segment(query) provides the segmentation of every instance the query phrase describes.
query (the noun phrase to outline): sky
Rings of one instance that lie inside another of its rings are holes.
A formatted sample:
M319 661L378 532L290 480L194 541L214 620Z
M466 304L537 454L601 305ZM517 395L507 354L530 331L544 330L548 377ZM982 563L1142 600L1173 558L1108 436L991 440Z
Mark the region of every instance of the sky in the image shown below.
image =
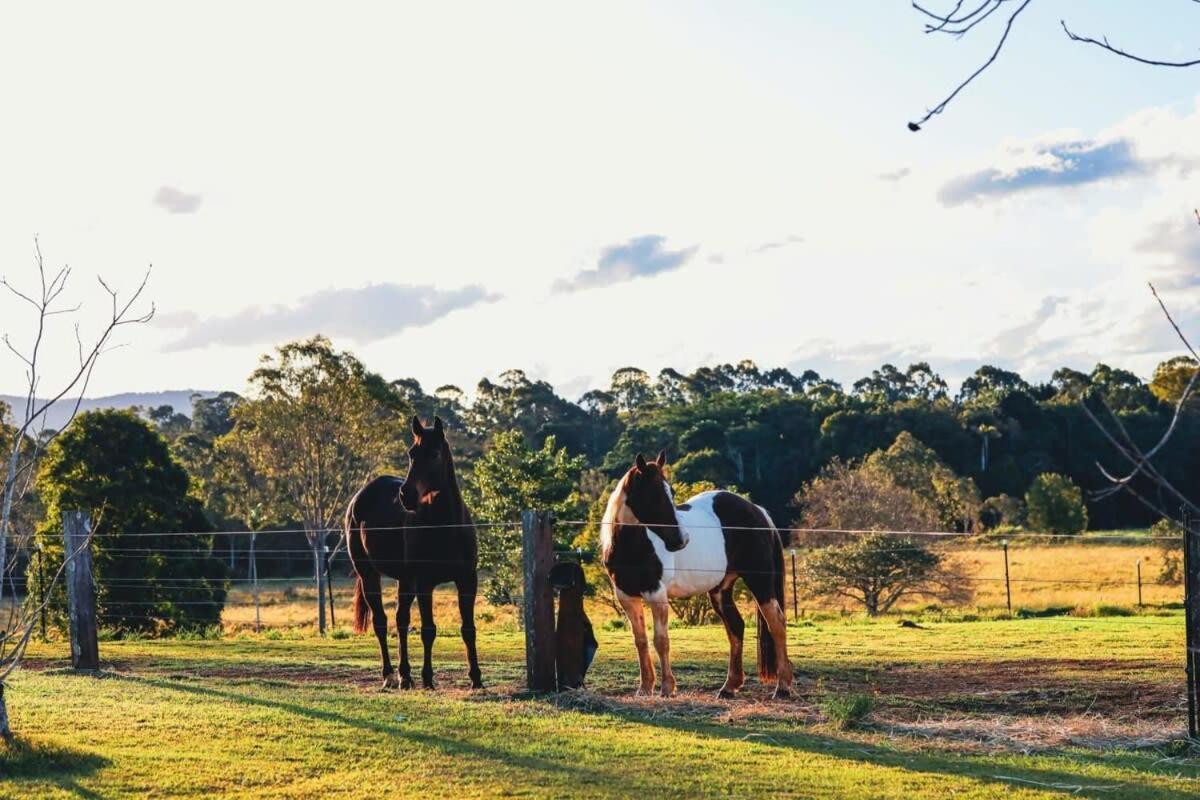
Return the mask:
M908 2L344 4L268 3L22 4L2 12L0 50L0 273L17 286L33 288L35 236L49 266L73 268L64 304L83 304L77 319L86 338L109 310L96 276L128 292L153 264L146 293L157 311L151 324L124 329L98 367L87 394L193 388L241 390L260 356L284 341L322 332L388 379L415 376L429 390L448 382L465 388L514 366L576 398L624 366L681 369L746 358L851 382L884 362L928 361L952 382L988 362L1042 381L1059 365L1087 370L1100 361L1148 374L1180 349L1146 286L1152 280L1188 332L1200 309L1200 189L1200 70L1155 70L1067 40L1058 23L1163 58L1193 58L1200 47L1200 10L1190 3L1156 3L1152 20L1123 0L1033 0L996 64L917 134L905 128L972 71L995 45L1001 19L959 39L930 36ZM45 388L70 370L76 349L71 314L54 318L45 344ZM21 350L32 342L34 320L18 299L0 296L0 327ZM0 352L0 394L23 390L22 364Z

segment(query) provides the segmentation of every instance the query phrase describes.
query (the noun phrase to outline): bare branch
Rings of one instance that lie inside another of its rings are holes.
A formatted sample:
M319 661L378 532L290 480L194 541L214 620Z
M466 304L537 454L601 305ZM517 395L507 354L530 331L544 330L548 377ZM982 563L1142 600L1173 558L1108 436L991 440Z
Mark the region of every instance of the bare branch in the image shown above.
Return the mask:
M1062 19L1060 24L1068 37L1073 41L1093 45L1124 58L1140 63L1153 66L1183 68L1200 65L1200 58L1188 61L1168 61L1152 59L1137 55L1124 50L1109 43L1107 37L1100 40L1074 33Z
M1031 0L1022 0L1020 6L1010 15L1003 32L995 48L989 58L966 79L962 82L943 100L937 105L928 111L919 121L907 123L909 130L915 132L920 130L922 125L934 116L942 113L951 101L993 63L1001 52L1017 18L1028 6Z

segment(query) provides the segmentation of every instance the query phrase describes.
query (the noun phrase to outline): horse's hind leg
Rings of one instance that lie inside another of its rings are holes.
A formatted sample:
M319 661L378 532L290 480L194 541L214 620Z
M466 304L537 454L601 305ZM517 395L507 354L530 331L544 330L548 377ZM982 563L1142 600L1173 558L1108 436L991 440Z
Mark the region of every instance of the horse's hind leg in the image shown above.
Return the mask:
M400 679L400 689L412 689L414 685L412 678L408 652L408 635L411 624L411 607L415 597L411 591L407 591L402 581L399 585L396 620L396 624L399 637Z
M461 636L466 647L469 669L469 677L471 681L472 688L479 689L483 687L477 653L476 640L476 630L474 622L474 611L477 589L477 576L472 572L469 576L457 582L458 601L461 620Z
M733 599L732 588L718 589L709 592L709 598L713 608L724 624L729 642L730 652L727 679L718 694L718 698L733 698L744 683L745 678L743 664L744 621Z
M792 666L787 654L786 630L786 617L776 591L772 590L770 582L762 573L742 576L755 599L759 616L760 658L760 675L767 678L774 677L776 685L774 697L785 698L789 696L793 680ZM769 647L762 648L762 637L769 637Z
M399 685L389 655L387 639L387 618L382 599L380 575L376 574L362 579L364 596L371 613L372 625L378 641L383 664L383 689L395 689Z
M436 635L436 627L433 614L432 592L428 589L423 589L416 595L421 619L421 638L423 646L424 656L422 672L423 686L427 689L433 689L432 649Z

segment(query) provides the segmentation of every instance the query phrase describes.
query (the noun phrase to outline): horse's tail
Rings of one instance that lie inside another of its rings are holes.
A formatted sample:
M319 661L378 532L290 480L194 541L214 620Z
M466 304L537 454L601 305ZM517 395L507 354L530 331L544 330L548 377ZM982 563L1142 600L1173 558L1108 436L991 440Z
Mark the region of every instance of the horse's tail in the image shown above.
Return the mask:
M357 575L353 600L353 631L357 634L364 633L367 629L369 607L366 601L364 582L361 575Z
M759 676L763 682L777 679L777 657L775 641L770 633L765 617L760 608L757 612L757 655ZM784 589L784 565L782 539L772 524L770 544L772 551L772 560L773 576L771 588L771 599L775 600L781 611L785 602Z
M378 582L378 576L369 562L358 531L354 530L356 522L355 510L358 498L357 494L349 503L344 521L344 526L348 552L356 577L352 608L353 630L356 634L366 632L370 610L366 597L366 588L364 584L364 573L371 573L367 576Z

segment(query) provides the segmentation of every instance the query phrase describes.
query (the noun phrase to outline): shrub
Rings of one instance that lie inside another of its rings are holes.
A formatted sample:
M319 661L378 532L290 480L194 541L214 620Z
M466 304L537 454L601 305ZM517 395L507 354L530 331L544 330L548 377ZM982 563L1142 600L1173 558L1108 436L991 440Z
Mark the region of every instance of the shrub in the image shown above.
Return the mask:
M1128 617L1135 616L1136 612L1134 609L1124 606L1109 604L1097 603L1087 610L1087 613L1079 614L1077 616L1106 617Z
M914 538L889 536L880 532L857 536L849 543L819 549L805 560L805 584L811 594L844 596L863 604L869 616L886 613L903 597L925 597L951 603L962 603L969 599L971 593L969 584L959 570L948 564L942 556Z
M819 702L819 708L832 725L841 730L847 730L858 725L872 711L874 702L872 697L865 694L852 692L844 694L826 694Z
M993 530L1001 527L1014 528L1022 524L1025 514L1024 506L1021 500L1004 494L987 498L981 506L979 514L980 522L985 530Z
M1043 473L1037 477L1027 491L1025 497L1029 527L1037 531L1058 534L1078 534L1087 529L1088 514L1083 502L1081 489L1067 477L1054 473Z
M1163 565L1157 579L1158 584L1171 585L1181 583L1183 578L1182 564L1183 546L1183 528L1175 521L1165 518L1155 523L1150 530L1150 535L1155 538L1160 549Z
M89 512L94 526L93 555L98 625L122 632L167 634L219 625L226 592L226 567L212 553L213 537L204 533L211 529L199 502L189 494L189 476L171 455L165 440L144 421L126 411L107 410L81 414L48 448L37 473L37 491L45 507L45 516L34 533L46 563L29 569L30 598L42 597L41 581L50 581L63 561L62 517L65 510L78 509ZM47 598L47 612L58 628L66 630L66 591L60 581Z
M818 477L806 485L795 497L796 505L802 508L801 522L805 527L825 529L927 531L938 527L939 520L936 508L918 493L899 484L890 472L878 465L868 464L856 468L835 458Z

